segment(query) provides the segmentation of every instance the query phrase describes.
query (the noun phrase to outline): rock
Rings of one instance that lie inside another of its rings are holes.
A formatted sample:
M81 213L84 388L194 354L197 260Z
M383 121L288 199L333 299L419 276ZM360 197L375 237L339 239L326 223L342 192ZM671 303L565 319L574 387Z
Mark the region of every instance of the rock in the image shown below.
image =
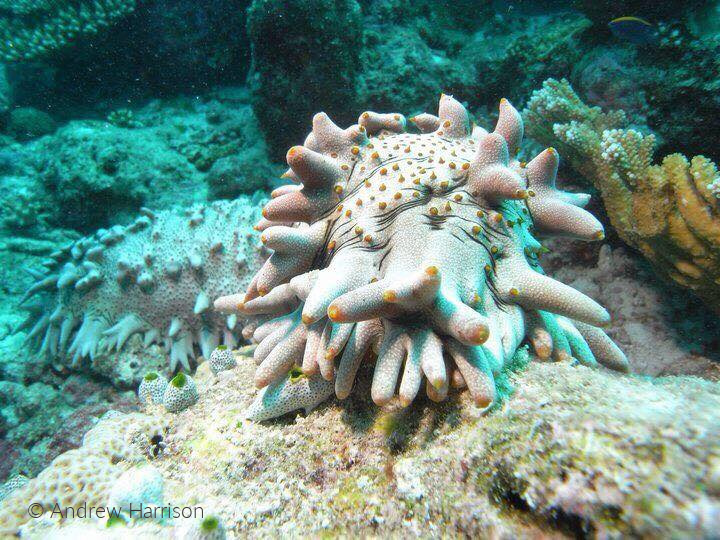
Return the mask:
M183 527L178 527L175 537L179 540L224 540L226 537L226 530L224 525L218 516L210 515L202 519L197 520Z
M252 45L254 72L250 74L249 81L255 92L254 109L275 159L281 159L287 148L303 140L313 114L318 110L326 111L338 124L345 124L353 121L354 82L359 68L358 56L361 44L362 22L360 7L355 0L253 0L247 12L247 33Z
M547 243L550 251L546 256L546 269L550 275L565 282L610 307L614 328L609 334L627 354L635 373L656 377L664 375L692 375L716 381L720 379L720 366L715 358L720 325L714 313L684 291L667 285L640 256L621 247L614 248L607 244L599 246L577 243L569 244L560 240Z
M0 174L0 201L3 207L2 226L8 231L26 233L37 233L46 229L48 220L54 212L50 209L51 200L44 192L42 184L33 178L25 176L4 175Z
M92 363L91 369L92 373L102 374L115 388L132 389L137 388L144 375L149 371L163 372L168 366L166 351L164 347L154 344L146 347L140 336L132 336L121 351L98 355Z
M51 381L53 385L37 382L28 385L7 381L0 381L0 433L10 448L0 447L0 452L4 457L0 466L0 482L13 472L34 475L60 454L81 444L83 434L97 422L98 418L112 407L125 411L138 407L135 400L80 375L71 376L64 381L59 378L52 379L45 373L45 378Z
M137 401L131 398L135 396L118 397L113 400L92 394L85 387L85 398L96 402L86 405L81 405L62 420L53 432L49 441L45 444L46 450L41 463L48 463L62 453L74 448L81 446L83 435L98 422L100 418L111 410L125 412L137 411ZM47 423L54 424L53 419L45 417ZM77 402L72 405L78 406Z
M648 110L648 105L645 94L640 84L643 79L643 72L637 67L636 56L632 51L616 47L597 47L586 54L573 68L572 79L578 81L577 86L580 94L586 97L588 103L601 107L604 111L622 109L633 118L633 124L643 125L647 123L646 118Z
M8 80L6 66L0 62L0 114L6 113L12 104L12 90Z
M142 204L157 207L157 202L169 189L171 183L179 200L192 200L197 197L182 192L200 184L191 165L152 129L124 129L105 122L87 121L75 121L60 129L55 136L44 139L33 148L31 167L42 180L46 190L54 194L55 202L60 213L54 221L61 219L66 225L85 230L95 224L106 225L113 215L116 220L118 213L133 215Z
M102 113L115 121L72 120L49 136L17 143L0 148L0 202L6 209L0 220L10 230L37 235L51 227L74 228L84 232L135 219L142 205L157 210L218 198L234 198L239 194L265 188L270 179L282 173L283 168L269 162L265 145L246 92L226 89L216 91L203 101L178 97L174 102L154 101L140 109L122 109L125 121L116 121L117 110ZM209 173L219 160L218 168Z
M19 107L11 111L8 119L7 132L20 141L26 141L44 136L53 133L57 126L52 117L47 113L31 107Z
M426 495L426 489L420 476L420 471L416 466L415 462L410 458L405 458L397 461L393 467L393 473L395 476L395 480L400 497L410 501L418 501Z
M361 110L397 111L409 115L433 109L441 92L454 93L470 96L475 95L476 70L471 66L462 66L453 60L442 50L434 50L423 40L418 31L400 26L393 26L380 29L369 28L364 35L365 45L360 53L362 61L363 71L357 82L357 92ZM408 84L408 80L413 80L412 84Z
M466 394L454 394L442 405L420 400L405 410L394 404L383 410L374 409L368 401L369 366L363 367L359 384L366 386L346 401L325 406L303 418L260 425L238 419L256 391L252 381L254 363L243 357L221 382L213 377L197 378L201 399L180 415L163 414L173 434L171 446L153 463L165 480L165 499L178 506L198 504L213 511L223 523L232 523L234 535L292 534L297 535L406 535L408 531L446 536L458 535L519 537L564 535L618 537L702 537L712 533L720 501L707 482L718 456L717 445L720 435L720 384L689 377L647 379L562 363L531 362L523 371L504 375L504 396L512 383L516 391L488 413L477 409ZM87 533L94 525L82 524ZM53 521L51 528L64 527Z
M152 465L143 465L124 472L114 483L110 491L108 505L119 510L124 513L129 512L135 512L143 508L163 506L164 482L162 475L158 469Z
M412 530L451 536L459 534L525 537L540 534L665 537L700 536L712 530L719 501L706 481L718 457L717 445L720 435L720 385L690 377L671 377L651 380L561 363L530 363L524 371L507 375L504 394L510 382L517 390L490 413L481 413L464 393L440 405L420 401L405 410L395 406L377 412L363 396L324 407L303 418L266 424L237 421L255 391L252 383L253 361L243 358L220 385L211 378L198 379L201 397L197 404L180 415L166 415L172 426L174 447L154 463L166 480L166 498L179 505L201 500L204 507L213 508L224 523L235 523L234 534L279 534L316 535L321 529L334 534L373 535L382 522L382 535L402 535ZM367 367L359 384L369 385ZM353 395L368 396L367 387Z
M220 158L212 164L207 174L207 180L211 198L233 198L241 194L251 194L259 189L266 189L269 179L275 176L279 176L280 171L267 161L267 155L264 148L254 147L244 152Z

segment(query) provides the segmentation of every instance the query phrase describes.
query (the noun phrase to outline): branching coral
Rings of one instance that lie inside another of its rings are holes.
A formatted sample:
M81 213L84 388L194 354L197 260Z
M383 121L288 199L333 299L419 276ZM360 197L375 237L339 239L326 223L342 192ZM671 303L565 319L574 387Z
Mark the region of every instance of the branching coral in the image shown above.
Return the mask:
M720 201L717 195L720 176L716 164L701 155L690 160L679 154L667 155L658 166L652 164L655 138L627 127L627 119L622 111L602 112L599 108L585 106L566 80L558 81L550 79L532 96L524 113L530 127L529 133L544 144L555 144L568 156L570 164L600 191L612 224L625 241L638 249L649 259L660 274L693 291L715 310L720 310Z
M121 108L110 112L107 116L107 121L112 124L118 127L132 129L142 127L142 122L135 119L133 111L125 108Z
M501 102L498 124L493 133L471 126L467 110L451 96L441 96L438 116L423 114L412 119L423 134L406 133L406 120L401 114L362 113L358 124L342 130L323 113L314 116L313 129L303 145L289 149L287 176L299 184L280 187L263 210L262 242L274 252L252 281L245 296L234 295L216 300L215 309L275 317L255 330L258 387L272 386L274 396L282 395L276 384L293 385L288 373L299 364L305 376L334 381L334 392L342 399L349 394L359 365L373 344L379 352L372 386L372 399L381 406L394 397L399 382L399 400L406 406L417 396L424 378L430 399L444 400L451 385L467 386L476 403L485 408L496 398L494 378L528 333L542 356L575 357L582 362L627 370L626 358L599 327L609 323L609 313L587 296L543 274L537 259L543 248L533 235L534 231L589 240L603 239L602 225L583 208L589 196L560 191L555 185L559 154L548 148L525 166L514 159L523 137L523 120L506 99ZM298 393L307 407L309 389ZM293 409L272 404L277 411Z
M0 59L6 61L29 60L45 55L59 49L77 37L83 35L92 35L132 12L137 4L136 0L66 0L58 2L43 0L2 0L0 4Z
M211 299L234 290L240 282L246 283L265 259L250 226L259 217L258 198L241 197L231 202L216 202L209 206L197 205L181 213L170 211L155 213L148 210L132 224L126 227L116 226L80 240L53 254L44 269L31 271L37 280L26 293L23 303L32 313L23 326L29 329L27 340L40 347L41 352L60 357L67 355L75 364L85 357L93 358L101 351L120 350L134 333L142 333L146 347L155 342L166 345L172 371L179 363L189 371L189 363L197 354L195 344L199 344L200 352L207 358L221 340L227 345L234 346L241 329L237 316L219 317L211 309Z

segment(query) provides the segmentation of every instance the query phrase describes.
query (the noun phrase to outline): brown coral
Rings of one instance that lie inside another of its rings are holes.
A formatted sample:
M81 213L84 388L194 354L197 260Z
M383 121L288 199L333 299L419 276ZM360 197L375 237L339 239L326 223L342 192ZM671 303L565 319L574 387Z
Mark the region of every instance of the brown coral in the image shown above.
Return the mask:
M569 160L572 167L579 172L599 190L611 221L621 238L644 254L660 274L691 290L716 311L720 311L720 202L716 188L719 176L717 166L707 158L698 155L690 160L680 154L667 155L658 166L652 164L655 138L628 127L627 118L622 111L603 112L597 107L589 107L580 100L566 80L558 81L550 79L531 98L524 113L529 134L544 144L555 144Z

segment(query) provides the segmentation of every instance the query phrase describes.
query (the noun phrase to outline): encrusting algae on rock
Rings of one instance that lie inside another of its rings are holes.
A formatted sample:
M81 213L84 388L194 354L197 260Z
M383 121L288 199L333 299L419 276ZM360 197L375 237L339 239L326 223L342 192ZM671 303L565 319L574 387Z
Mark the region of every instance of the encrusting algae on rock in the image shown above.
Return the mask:
M371 346L378 352L371 394L379 406L391 400L399 383L399 399L406 406L414 400L425 378L427 395L437 402L446 398L449 388L467 386L477 405L485 408L496 399L495 378L528 334L540 355L573 356L582 363L628 371L627 358L599 327L609 324L609 313L587 296L544 275L537 258L543 249L533 232L586 240L601 240L604 236L602 224L582 208L590 197L555 188L559 154L550 147L526 165L514 159L523 138L523 119L507 100L501 100L499 121L493 133L472 126L466 109L451 96L441 96L438 116L423 114L412 119L422 134L407 133L405 118L399 114L362 113L357 124L342 130L322 112L313 117L313 130L304 143L287 151L288 177L297 183L275 189L257 227L272 255L250 283L247 293L217 299L217 311L271 317L254 331L257 387L266 388L251 410L250 418L268 418L324 400L334 392L341 399L349 395L359 366ZM280 390L305 381L287 376L294 366L301 366L305 378L330 382L294 392Z
M658 273L691 290L716 311L720 310L720 199L718 195L720 176L716 165L706 157L696 156L689 160L681 154L667 155L659 165L652 162L656 138L627 127L628 121L623 111L602 112L599 107L589 107L583 103L566 80L549 79L533 94L524 113L532 136L545 144L557 144L568 158L570 164L599 190L613 226L623 240L643 253L651 262Z
M363 365L357 391L341 404L332 404L296 421L261 424L239 420L238 415L255 394L251 358L240 358L235 369L224 371L221 383L204 362L195 373L200 398L195 405L177 414L151 408L143 415L124 415L137 426L162 425L160 444L129 455L109 470L112 489L91 493L106 502L129 467L153 466L165 483L164 501L174 506L199 506L222 519L230 536L407 536L409 530L420 537L428 530L436 536L459 536L516 538L555 537L674 537L711 538L720 518L720 457L716 442L720 433L720 385L693 377L629 377L566 362L525 362L526 348L521 346L512 365L497 380L516 389L489 415L478 409L468 393L452 394L440 405L421 399L417 406L402 409L394 405L383 410L372 407L367 398L371 366ZM31 519L26 513L29 501L15 492L0 514L18 515L10 527L32 538L74 532L79 539L107 529L105 523L88 520ZM188 522L136 519L111 531L119 537L173 538ZM103 434L126 441L126 431L101 421ZM73 485L69 497L80 498Z

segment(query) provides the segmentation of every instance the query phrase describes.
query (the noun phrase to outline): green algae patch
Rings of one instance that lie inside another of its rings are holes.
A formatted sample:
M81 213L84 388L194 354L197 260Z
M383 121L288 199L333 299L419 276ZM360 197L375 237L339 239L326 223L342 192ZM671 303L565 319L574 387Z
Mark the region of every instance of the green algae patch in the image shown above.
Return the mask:
M302 379L306 377L305 373L297 366L293 366L289 372L288 375L291 383L295 383Z
M187 442L185 446L188 451L194 453L198 457L215 460L220 459L227 454L227 449L225 444L218 440L209 437L204 433Z
M124 527L128 525L124 518L118 515L111 515L106 522L106 528Z
M185 374L183 372L179 372L170 382L170 384L179 389L184 387L187 382L187 378Z
M339 487L338 493L333 500L333 505L337 509L343 511L347 510L356 511L365 507L367 503L368 492L361 489L358 485L357 479L353 478L346 478Z
M208 534L213 532L217 530L220 524L219 519L215 516L208 516L202 520L201 525L200 523L200 528L202 532Z
M373 426L373 430L387 438L391 437L394 434L402 430L403 426L403 411L395 411L391 412L387 411L380 411L376 417Z

